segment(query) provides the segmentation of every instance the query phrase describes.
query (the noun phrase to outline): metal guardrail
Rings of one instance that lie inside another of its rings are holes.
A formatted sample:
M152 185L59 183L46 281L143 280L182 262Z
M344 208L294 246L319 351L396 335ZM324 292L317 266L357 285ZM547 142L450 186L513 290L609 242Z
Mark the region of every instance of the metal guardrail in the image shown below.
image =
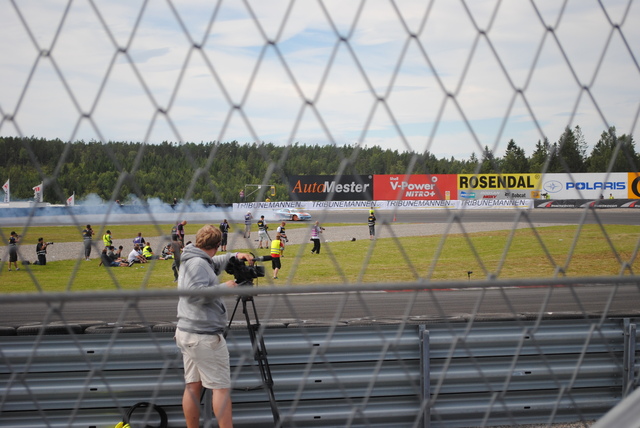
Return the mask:
M436 323L425 325L378 325L341 327L267 328L263 332L274 382L274 391L284 426L309 427L347 426L446 427L509 425L598 419L635 388L637 376L635 319L590 320L566 320L456 323ZM170 332L109 335L0 336L0 425L4 427L113 427L131 404L146 400L160 405L167 411L170 427L184 426L180 402L183 389L182 362ZM254 388L261 380L253 360L247 330L233 329L227 338L232 359L234 422L237 427L274 426L266 391ZM422 399L428 389L429 400Z

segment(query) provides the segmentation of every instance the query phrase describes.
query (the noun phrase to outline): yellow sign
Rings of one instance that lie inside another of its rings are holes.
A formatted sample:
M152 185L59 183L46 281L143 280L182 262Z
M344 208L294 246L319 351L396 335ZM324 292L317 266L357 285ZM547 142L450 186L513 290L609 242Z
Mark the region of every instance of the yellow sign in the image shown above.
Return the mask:
M541 174L458 174L458 190L472 190L476 189L485 190L511 189L526 190L540 190Z

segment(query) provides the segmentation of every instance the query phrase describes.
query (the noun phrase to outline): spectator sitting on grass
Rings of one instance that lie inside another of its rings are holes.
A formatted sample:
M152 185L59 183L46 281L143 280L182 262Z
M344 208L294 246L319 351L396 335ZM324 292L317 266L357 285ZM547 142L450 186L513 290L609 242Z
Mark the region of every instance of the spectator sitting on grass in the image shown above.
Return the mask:
M165 260L172 259L173 259L173 251L171 245L172 244L168 244L163 248L161 257Z
M106 252L111 261L124 261L117 255L114 245L107 247Z
M112 259L108 254L108 250L109 249L105 248L102 251L101 256L101 260L99 266L103 265L107 267L123 267L128 266L130 265L126 262L119 259L117 260Z
M127 257L128 265L131 266L135 263L146 263L147 261L145 257L142 254L140 250L139 245L135 244L133 249L129 254L128 259Z
M151 260L155 259L164 260L164 258L156 255L154 255L153 251L148 242L142 249L142 254L145 258L147 260Z

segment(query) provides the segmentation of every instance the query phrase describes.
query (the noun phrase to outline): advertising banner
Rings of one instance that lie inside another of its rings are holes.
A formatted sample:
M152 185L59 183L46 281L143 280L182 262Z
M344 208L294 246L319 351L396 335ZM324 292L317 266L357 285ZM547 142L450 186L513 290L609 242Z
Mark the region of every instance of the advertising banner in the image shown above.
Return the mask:
M335 176L328 175L294 176L289 177L290 200L295 201L317 201L321 202L342 201L394 201L398 202L425 201L449 201L453 200L470 201L509 200L567 200L640 199L640 173L621 172L619 173L585 173L567 174L563 173L535 174L416 174L346 175L337 180ZM464 206L488 206L492 205L473 203Z
M586 173L574 174L552 173L543 175L541 199L579 200L592 199L619 199L640 198L640 195L633 195L633 178L631 173Z
M568 200L556 199L551 200L538 200L534 202L534 207L537 208L557 209L572 208L583 208L588 207L601 209L614 208L640 208L640 200L636 199L572 199Z
M289 190L291 200L308 201L342 201L373 200L373 175L344 175L336 179L336 176L328 175L296 175L289 177Z
M540 198L541 182L541 174L457 174L457 182L458 197L462 200L485 199L536 199Z
M436 174L432 175L422 174L415 174L411 175L374 175L373 182L373 195L375 200L399 201L422 200L446 200L457 199L457 183L455 174Z
M640 173L628 173L628 193L627 198L632 199L640 199Z
M468 199L459 201L460 203L460 208L469 209L529 209L533 208L533 199Z
M352 211L359 210L367 213L370 209L379 210L410 210L421 209L425 210L450 209L533 209L533 200L517 199L512 200L486 199L484 200L469 200L465 201L455 200L378 200L356 201L300 201L233 203L233 212L243 215L249 210L257 214L264 214L267 219L272 220L277 217L278 213L294 209L310 212L313 218L316 212L324 210L348 210Z

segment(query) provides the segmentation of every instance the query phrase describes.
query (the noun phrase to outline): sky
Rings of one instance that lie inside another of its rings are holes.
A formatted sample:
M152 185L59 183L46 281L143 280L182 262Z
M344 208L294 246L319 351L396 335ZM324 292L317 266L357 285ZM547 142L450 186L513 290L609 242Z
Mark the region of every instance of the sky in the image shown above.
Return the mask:
M640 100L640 0L499 1L421 1L405 0L343 1L239 1L25 0L14 2L0 2L0 136L32 136L69 141L195 142L234 141L245 143L362 145L402 151L430 152L439 158L468 159L472 153L479 155L485 146L502 157L511 138L530 156L537 142L545 138L555 143L566 127L580 126L590 151L608 126L615 126L618 134L637 134Z

